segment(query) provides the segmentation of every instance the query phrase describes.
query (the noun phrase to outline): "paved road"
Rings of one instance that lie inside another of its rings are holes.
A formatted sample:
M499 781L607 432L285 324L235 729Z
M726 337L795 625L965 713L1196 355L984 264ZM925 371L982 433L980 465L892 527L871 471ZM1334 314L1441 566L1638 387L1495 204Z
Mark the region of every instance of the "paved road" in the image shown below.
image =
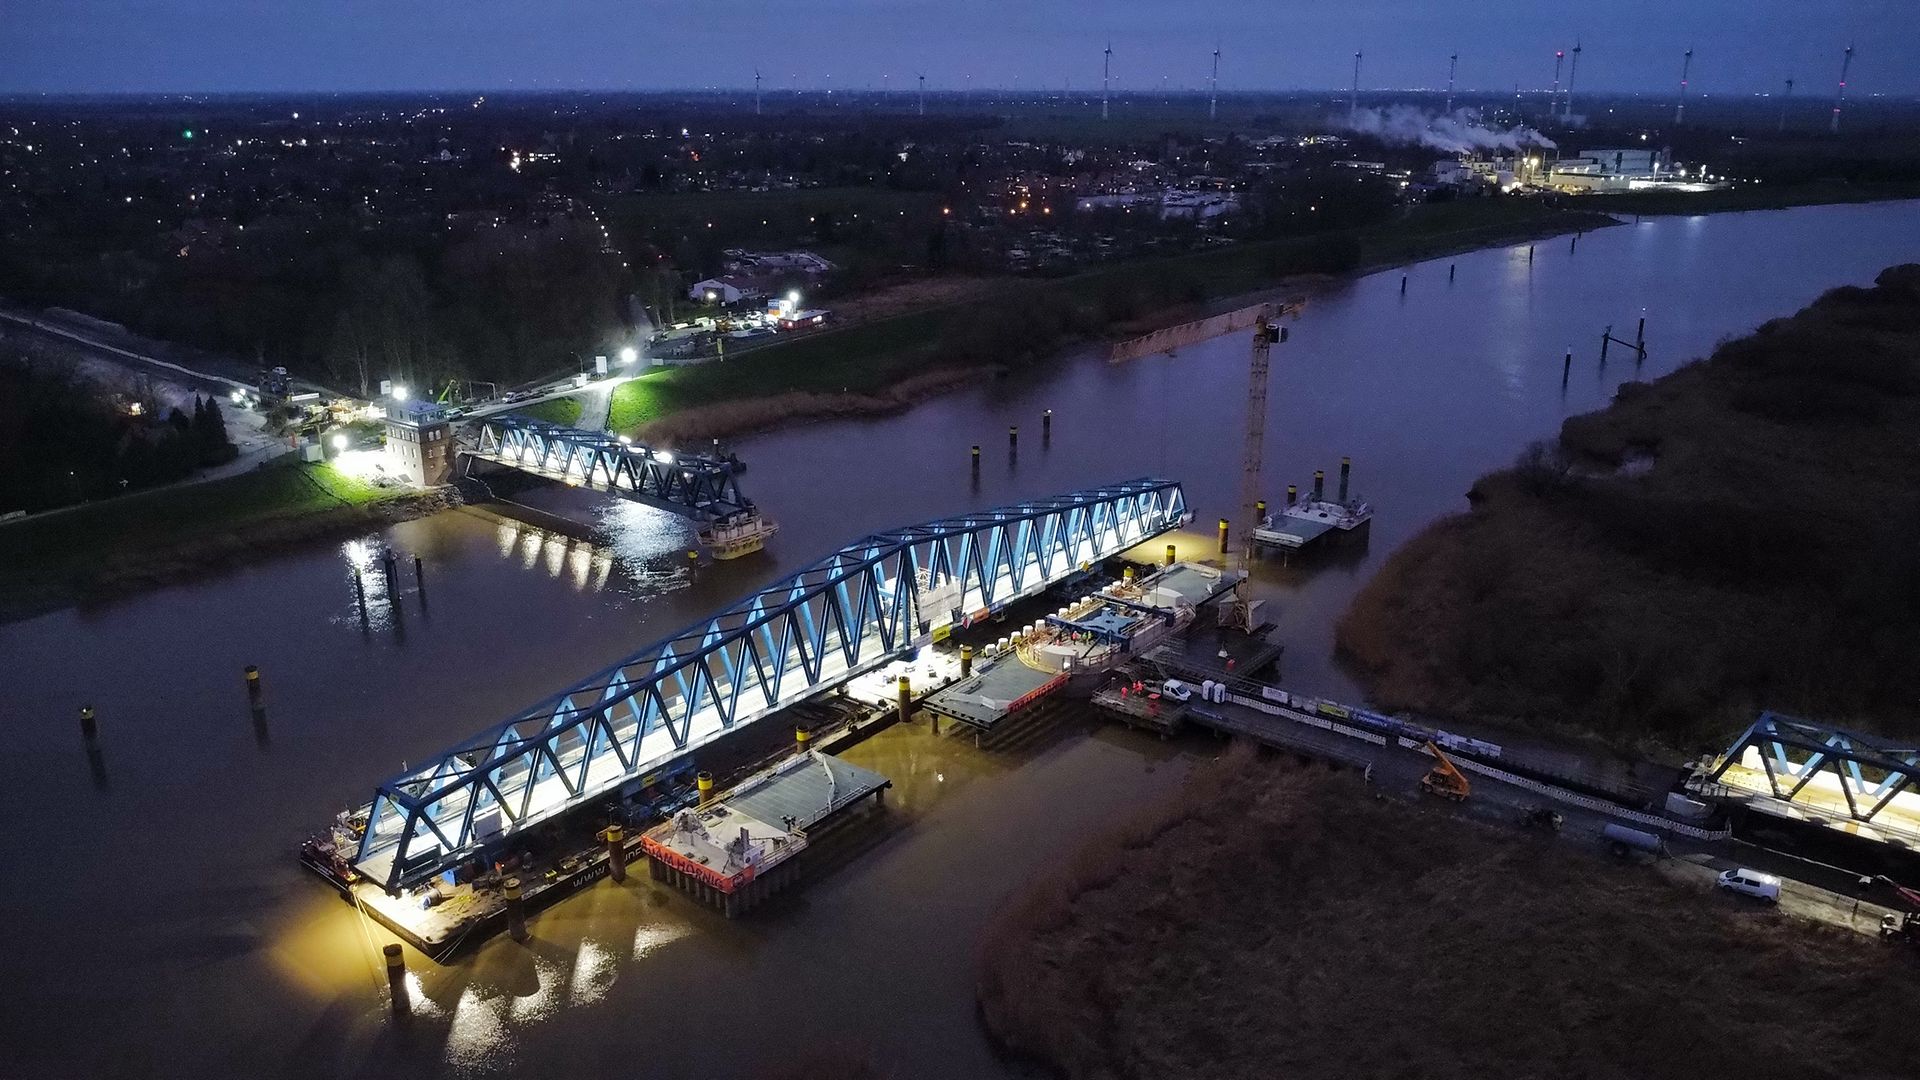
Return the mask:
M635 375L613 375L587 384L583 387L575 387L571 379L551 384L529 397L511 402L492 402L470 409L466 415L472 419L511 413L543 402L569 397L580 397L582 404L582 415L576 426L584 430L605 430L609 416L612 391L621 384L639 376Z
M1194 720L1304 754L1367 769L1368 781L1383 792L1436 806L1459 815L1519 831L1529 811L1548 806L1561 812L1565 824L1557 839L1601 852L1610 846L1602 831L1616 815L1563 801L1471 771L1472 796L1462 804L1443 803L1420 792L1419 781L1435 761L1423 748L1405 748L1395 738L1376 744L1233 704L1210 707L1218 714L1231 714L1237 722L1224 724L1193 713ZM1672 857L1654 861L1658 872L1687 887L1712 892L1711 901L1739 907L1760 907L1760 902L1715 888L1715 877L1722 871L1744 866L1782 877L1781 913L1877 937L1881 918L1894 910L1869 898L1891 899L1892 891L1879 882L1860 883L1858 875L1731 839L1719 841L1693 840L1675 834L1666 841Z

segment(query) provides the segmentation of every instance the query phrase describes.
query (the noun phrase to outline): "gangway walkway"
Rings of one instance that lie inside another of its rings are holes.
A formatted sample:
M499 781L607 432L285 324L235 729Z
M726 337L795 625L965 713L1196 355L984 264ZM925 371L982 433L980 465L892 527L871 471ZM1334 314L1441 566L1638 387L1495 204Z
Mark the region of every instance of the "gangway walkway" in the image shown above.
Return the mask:
M628 657L379 785L369 806L354 869L390 891L413 884L557 815L618 793L623 786L713 740L921 647L1189 521L1181 486L1172 480L1142 479L871 534L719 612Z

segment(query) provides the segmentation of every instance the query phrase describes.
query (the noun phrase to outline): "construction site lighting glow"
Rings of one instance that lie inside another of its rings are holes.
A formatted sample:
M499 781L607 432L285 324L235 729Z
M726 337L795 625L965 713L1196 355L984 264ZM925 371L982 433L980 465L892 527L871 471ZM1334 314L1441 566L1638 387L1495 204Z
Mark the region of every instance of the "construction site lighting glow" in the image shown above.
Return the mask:
M638 352L636 348L629 346L621 349L619 353L619 362L624 365L630 365L636 362L638 358Z
M386 453L383 449L340 450L330 464L341 475L363 479L369 479L385 473Z
M337 451L343 451L349 446L349 440L347 435L343 433L337 433L332 436L330 441L333 448Z
M407 399L409 393L408 388L403 385L395 384L392 388L391 397L397 401L403 401Z

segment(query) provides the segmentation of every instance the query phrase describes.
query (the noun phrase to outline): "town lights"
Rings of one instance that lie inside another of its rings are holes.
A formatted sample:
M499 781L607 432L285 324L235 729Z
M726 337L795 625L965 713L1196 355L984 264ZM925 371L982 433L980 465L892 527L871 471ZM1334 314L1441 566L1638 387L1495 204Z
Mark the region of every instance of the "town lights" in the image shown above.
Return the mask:
M619 362L624 365L629 365L633 364L637 361L638 355L637 349L631 346L621 348L619 355Z

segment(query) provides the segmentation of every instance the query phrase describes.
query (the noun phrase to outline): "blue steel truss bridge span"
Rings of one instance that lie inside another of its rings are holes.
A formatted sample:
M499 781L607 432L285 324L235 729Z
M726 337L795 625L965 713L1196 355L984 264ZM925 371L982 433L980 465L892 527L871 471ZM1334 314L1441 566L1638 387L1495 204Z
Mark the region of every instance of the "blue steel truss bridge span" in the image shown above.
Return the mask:
M367 823L354 863L355 869L390 892L417 883L547 820L618 793L626 784L716 739L908 653L1007 605L1184 524L1190 517L1178 482L1149 478L873 533L517 713L379 785L367 810Z
M501 416L475 422L460 448L465 455L561 482L621 496L704 522L724 521L754 514L754 504L742 493L738 478L742 466L734 459L694 453L679 453L651 447L602 432L581 430L515 416Z

